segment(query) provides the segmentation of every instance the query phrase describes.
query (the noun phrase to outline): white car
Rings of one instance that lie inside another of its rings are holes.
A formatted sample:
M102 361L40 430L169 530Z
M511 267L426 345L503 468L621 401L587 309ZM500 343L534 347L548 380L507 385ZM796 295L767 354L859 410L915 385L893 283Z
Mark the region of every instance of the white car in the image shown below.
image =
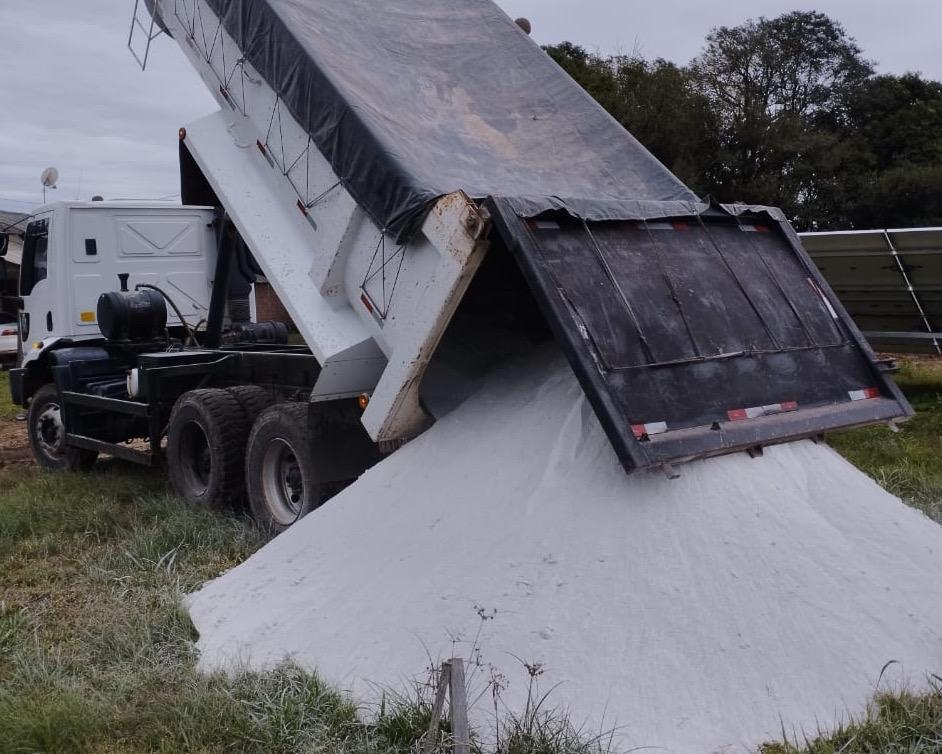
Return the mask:
M6 366L15 364L19 346L18 341L18 325L17 318L13 315L4 313L0 313L0 363Z

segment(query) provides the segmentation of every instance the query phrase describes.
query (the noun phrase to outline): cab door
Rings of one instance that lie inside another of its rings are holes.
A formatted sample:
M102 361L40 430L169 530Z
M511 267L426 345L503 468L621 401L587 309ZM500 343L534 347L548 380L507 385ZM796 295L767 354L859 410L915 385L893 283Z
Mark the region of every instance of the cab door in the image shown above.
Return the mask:
M22 351L24 355L30 351L33 343L52 336L55 331L56 321L55 311L56 289L53 273L54 268L50 263L50 246L49 242L52 219L52 212L34 220L27 225L24 241L19 284L20 307L19 324Z

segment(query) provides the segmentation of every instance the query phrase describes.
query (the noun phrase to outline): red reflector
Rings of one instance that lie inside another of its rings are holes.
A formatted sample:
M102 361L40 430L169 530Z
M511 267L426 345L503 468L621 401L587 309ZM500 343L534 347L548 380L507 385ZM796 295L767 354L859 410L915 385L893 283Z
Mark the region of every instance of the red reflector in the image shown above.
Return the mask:
M361 300L362 302L371 314L372 314L374 310L372 305L369 299L366 294L361 294Z
M300 200L297 201L297 206L301 213L306 216L308 213L307 206L306 208L305 204Z
M669 430L666 422L649 422L649 423L637 425L632 425L632 431L636 438L640 440L644 438L665 433Z
M880 398L880 392L878 388L871 388L873 387L854 391L849 391L849 396L852 401L855 401Z
M762 406L731 410L726 413L730 421L740 421L774 415L798 410L798 403L793 401Z
M16 329L2 329L4 330L0 331L0 336L14 336L18 333Z
M771 232L771 230L768 226L762 225L758 225L758 224L753 227L755 227L755 231L761 233L767 233Z
M672 227L676 230L680 231L687 230L689 226L686 222L678 222L672 222Z

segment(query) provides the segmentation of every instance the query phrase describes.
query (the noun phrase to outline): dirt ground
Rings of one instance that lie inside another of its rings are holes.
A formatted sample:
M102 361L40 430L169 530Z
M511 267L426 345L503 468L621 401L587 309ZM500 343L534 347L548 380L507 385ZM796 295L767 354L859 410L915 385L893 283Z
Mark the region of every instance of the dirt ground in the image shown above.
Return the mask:
M25 421L20 421L13 417L7 418L0 418L0 468L12 466L25 466L34 464L27 437Z

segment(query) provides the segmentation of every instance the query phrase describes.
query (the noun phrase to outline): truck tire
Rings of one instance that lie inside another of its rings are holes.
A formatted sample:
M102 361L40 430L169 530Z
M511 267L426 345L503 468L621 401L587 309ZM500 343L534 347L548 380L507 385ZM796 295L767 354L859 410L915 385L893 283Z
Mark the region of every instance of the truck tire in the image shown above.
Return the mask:
M243 467L245 446L249 425L245 411L237 399L224 389L200 389L186 393L179 398L172 412L168 426L166 455L170 480L176 494L189 503L215 510L238 509L244 505L245 496Z
M54 384L50 383L43 386L33 395L29 408L27 422L29 440L32 452L38 464L45 469L55 471L87 471L94 465L98 454L93 451L65 446L66 433L61 413L60 396Z
M259 386L249 385L234 386L225 390L236 399L242 407L246 415L249 428L262 412L273 404L274 400L270 391Z
M308 405L304 403L281 403L266 409L257 419L250 434L246 452L246 486L250 510L259 527L272 534L281 533L320 505L323 500L323 486L316 476L311 439L308 433Z

